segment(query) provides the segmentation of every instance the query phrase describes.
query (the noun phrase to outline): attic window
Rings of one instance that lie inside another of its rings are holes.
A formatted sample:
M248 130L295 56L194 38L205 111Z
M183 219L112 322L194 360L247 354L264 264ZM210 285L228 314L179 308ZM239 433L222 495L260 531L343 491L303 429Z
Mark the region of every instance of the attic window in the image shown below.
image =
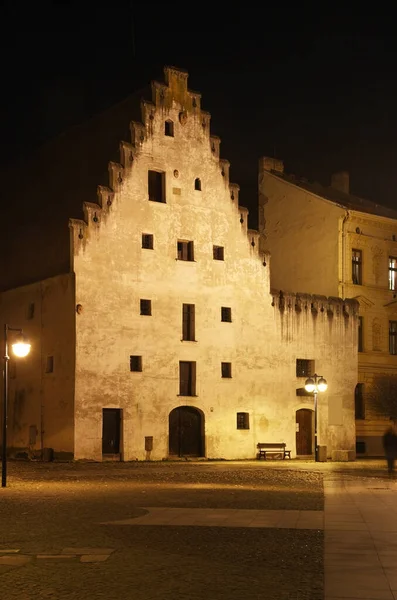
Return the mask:
M166 120L165 123L165 136L172 137L174 137L174 125L173 121L170 120Z
M198 191L201 191L201 182L200 178L196 178L195 180L194 189Z

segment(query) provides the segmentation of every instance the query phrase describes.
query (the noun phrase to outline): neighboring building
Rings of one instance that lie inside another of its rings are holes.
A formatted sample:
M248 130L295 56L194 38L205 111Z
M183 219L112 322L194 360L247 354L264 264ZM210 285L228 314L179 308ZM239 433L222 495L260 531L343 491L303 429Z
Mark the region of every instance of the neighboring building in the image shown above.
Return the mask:
M332 176L332 186L327 188L285 174L283 161L263 157L259 169L259 228L262 235L262 245L272 253L271 285L279 289L353 298L360 303L360 315L357 341L359 373L355 404L358 455L378 456L383 454L381 437L389 423L387 413L383 418L375 408L373 399L382 394L386 387L383 382L397 373L397 212L350 194L348 173L344 172Z
M258 232L247 228L248 211L238 204L239 187L229 181L229 163L219 157L220 139L210 134L210 115L201 109L201 95L187 89L187 73L174 68L165 68L165 83L152 83L153 102L142 101L142 122L131 122L131 142L120 143L120 163L109 163L109 186L98 186L98 203L84 202L84 219L71 219L69 272L0 293L0 316L8 324L23 328L32 340L32 353L19 364L11 360L9 444L14 455L25 451L33 455L50 446L57 454L82 459L120 458L124 460L162 459L177 456L237 459L255 458L257 442L286 442L294 457L313 454L313 397L304 394L304 380L315 371L327 378L330 389L319 398L319 444L327 446L329 456L355 457L354 392L357 381L357 301L322 296L285 294L270 289L269 256L262 250Z

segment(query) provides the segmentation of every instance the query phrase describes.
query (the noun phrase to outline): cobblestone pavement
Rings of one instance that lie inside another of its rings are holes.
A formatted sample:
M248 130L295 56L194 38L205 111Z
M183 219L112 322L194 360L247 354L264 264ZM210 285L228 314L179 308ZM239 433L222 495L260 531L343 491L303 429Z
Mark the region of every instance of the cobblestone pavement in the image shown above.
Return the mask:
M323 600L323 532L320 528L283 527L271 518L262 528L244 521L248 509L258 514L276 515L276 511L297 515L319 514L323 509L323 477L338 468L334 465L306 463L298 461L241 462L109 463L34 463L9 461L8 488L1 489L0 596L2 600L35 600L43 598L81 600L100 598L142 600L195 599L218 600ZM202 522L198 525L138 523L148 510L185 509L221 511L228 515L235 511L235 526ZM355 464L338 466L351 477L384 477L384 463L368 463L360 467ZM114 521L135 520L134 526L117 525Z

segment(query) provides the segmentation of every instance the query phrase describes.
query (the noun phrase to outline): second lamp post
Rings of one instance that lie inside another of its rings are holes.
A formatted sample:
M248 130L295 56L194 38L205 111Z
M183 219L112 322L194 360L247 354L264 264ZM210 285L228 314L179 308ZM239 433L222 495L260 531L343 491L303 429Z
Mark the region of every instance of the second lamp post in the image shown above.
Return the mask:
M313 393L314 397L314 454L315 462L318 462L318 447L317 438L318 402L317 398L318 392L323 392L327 390L328 385L326 380L321 376L314 374L313 376L308 378L305 383L305 388L308 393Z

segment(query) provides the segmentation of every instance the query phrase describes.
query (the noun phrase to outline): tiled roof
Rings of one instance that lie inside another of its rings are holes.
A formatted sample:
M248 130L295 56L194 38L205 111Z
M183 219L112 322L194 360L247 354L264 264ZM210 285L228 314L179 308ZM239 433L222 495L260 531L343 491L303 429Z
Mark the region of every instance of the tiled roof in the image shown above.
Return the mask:
M397 211L360 197L342 192L330 186L326 187L316 182L310 182L304 179L300 179L292 175L275 171L271 171L273 175L285 180L307 191L319 196L340 206L347 209L389 218L393 219L397 219Z

